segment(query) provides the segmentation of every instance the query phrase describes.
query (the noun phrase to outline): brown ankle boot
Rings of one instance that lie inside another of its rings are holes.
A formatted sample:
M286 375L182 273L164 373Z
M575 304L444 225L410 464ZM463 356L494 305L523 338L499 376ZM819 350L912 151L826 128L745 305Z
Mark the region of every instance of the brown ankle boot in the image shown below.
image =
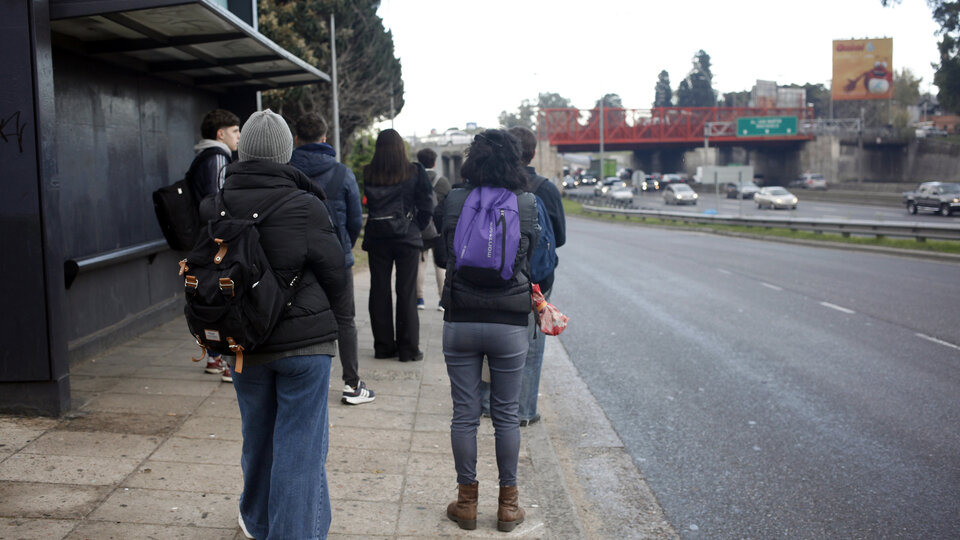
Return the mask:
M511 486L507 487L500 487L498 500L499 506L497 515L498 521L498 530L502 532L509 532L524 521L525 513L524 509L519 507L518 502L518 490L517 486Z
M457 501L450 503L447 508L447 517L452 520L457 522L461 529L470 530L476 529L477 508L478 498L478 481L472 484L466 485L458 484L458 497Z

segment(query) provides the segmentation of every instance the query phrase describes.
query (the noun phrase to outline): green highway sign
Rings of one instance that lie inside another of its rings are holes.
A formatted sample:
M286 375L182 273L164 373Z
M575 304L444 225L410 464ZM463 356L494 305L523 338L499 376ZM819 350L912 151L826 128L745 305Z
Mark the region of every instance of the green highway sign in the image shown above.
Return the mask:
M785 136L797 135L798 118L794 116L769 116L767 117L752 117L738 118L737 123L737 136L744 137Z

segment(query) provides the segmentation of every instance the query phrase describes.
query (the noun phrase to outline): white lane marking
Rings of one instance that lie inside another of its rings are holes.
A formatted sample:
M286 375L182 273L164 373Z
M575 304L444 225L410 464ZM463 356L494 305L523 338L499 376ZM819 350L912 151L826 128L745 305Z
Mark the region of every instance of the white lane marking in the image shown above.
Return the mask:
M820 302L820 305L845 313L850 314L855 314L856 312L847 308L830 303L826 302Z
M761 282L761 285L776 291L780 291L784 290L781 287L771 284L765 282Z
M717 268L717 271L724 274L731 274L733 273L729 271L721 268Z
M960 346L941 340L937 338L920 333L915 333L916 336L929 341L945 346L955 349L960 350Z

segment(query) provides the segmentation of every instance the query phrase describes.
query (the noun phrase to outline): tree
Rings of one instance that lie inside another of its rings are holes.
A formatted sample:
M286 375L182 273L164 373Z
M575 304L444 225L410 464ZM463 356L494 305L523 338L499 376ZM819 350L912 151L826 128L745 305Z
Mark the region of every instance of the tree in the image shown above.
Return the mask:
M555 93L540 93L538 97L538 108L542 109L555 108L571 108L571 100L563 97L559 94Z
M404 103L400 61L395 57L392 34L384 28L382 20L375 14L380 0L260 0L259 5L259 29L263 34L301 58L325 72L331 73L331 57L329 43L329 22L331 13L335 15L339 107L342 155L348 155L354 140L353 133L401 111ZM293 123L304 113L315 112L325 116L332 130L332 83L323 83L269 91L263 94L264 105L278 112Z
M898 72L894 72L893 89L893 101L902 107L916 106L920 100L920 85L922 81L922 77L918 77L908 68L903 68Z
M588 125L593 126L598 123L599 115L599 109L602 100L604 110L604 131L607 132L626 123L626 117L621 98L617 93L608 93L598 100L590 113L588 120Z
M502 111L499 116L500 126L504 129L509 129L513 127L520 126L530 129L534 129L534 106L525 98L521 103L516 114L510 113Z
M712 77L710 56L703 50L699 50L692 59L693 66L690 72L677 90L678 106L693 107L715 107L717 103L716 94L712 87Z
M655 86L655 99L653 103L653 107L668 107L672 106L672 92L670 84L669 74L666 70L662 70L658 76L658 80Z
M927 0L928 5L933 9L933 18L941 27L937 33L941 38L938 47L940 55L940 63L934 75L933 83L939 88L938 99L941 107L960 114L960 0ZM882 5L900 4L901 0L881 0Z
M751 95L751 91L745 89L744 91L730 92L723 93L721 99L721 106L726 107L748 107L750 102Z

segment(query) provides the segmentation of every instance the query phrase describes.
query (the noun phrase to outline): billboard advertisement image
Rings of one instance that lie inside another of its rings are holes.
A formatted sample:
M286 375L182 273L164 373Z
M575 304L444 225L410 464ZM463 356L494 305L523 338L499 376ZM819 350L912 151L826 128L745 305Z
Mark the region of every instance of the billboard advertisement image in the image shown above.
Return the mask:
M891 99L893 92L893 66L892 61L893 47L892 38L872 39L833 40L833 67L832 96L833 100Z

